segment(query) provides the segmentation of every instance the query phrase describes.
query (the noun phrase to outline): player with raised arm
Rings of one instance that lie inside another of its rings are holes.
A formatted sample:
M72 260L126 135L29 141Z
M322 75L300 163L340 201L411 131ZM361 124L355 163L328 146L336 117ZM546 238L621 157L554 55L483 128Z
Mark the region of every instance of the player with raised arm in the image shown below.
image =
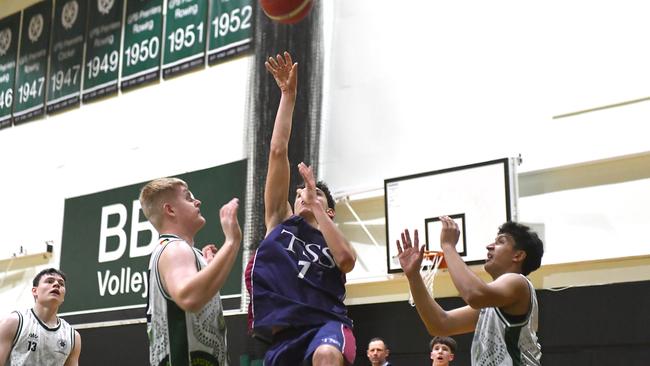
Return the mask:
M149 338L150 362L152 366L171 365L188 365L227 366L228 361L225 320L219 291L225 283L235 261L240 247L241 231L237 217L238 199L234 198L220 209L220 222L226 239L218 252L214 245L205 246L201 252L194 245L194 237L206 222L200 211L201 201L195 198L184 181L177 178L159 178L148 183L141 189L140 200L145 215L160 234L159 244L152 252L149 264L149 293L147 309L147 327Z
M472 366L492 366L517 365L540 366L541 348L536 337L538 312L538 303L533 285L525 276L540 267L543 251L543 244L539 237L526 226L512 222L506 222L499 228L497 238L487 246L487 258L484 268L494 281L486 284L465 264L455 248L460 234L457 224L450 217L441 217L442 227L440 241L451 278L467 306L446 311L430 296L419 273L424 253L424 246L420 247L417 229L412 243L408 229L404 231L397 243L400 263L407 277L417 310L430 335L453 335L475 331L471 349Z
M312 168L303 163L299 164L298 169L304 181L304 187L297 188L293 209L288 200L290 186L290 167L288 152L297 87L298 65L293 62L288 52L269 58L265 65L274 78L282 93L271 140L267 175L264 195L266 235L246 269L246 282L251 298L249 313L250 325L255 335L270 334L270 347L265 356L265 365L300 365L304 363L316 365L349 365L353 363L356 351L355 341L352 331L352 322L347 315L347 310L343 302L345 295L345 274L353 269L356 259L356 253L333 221L335 214L335 204L327 186L321 182L316 182Z

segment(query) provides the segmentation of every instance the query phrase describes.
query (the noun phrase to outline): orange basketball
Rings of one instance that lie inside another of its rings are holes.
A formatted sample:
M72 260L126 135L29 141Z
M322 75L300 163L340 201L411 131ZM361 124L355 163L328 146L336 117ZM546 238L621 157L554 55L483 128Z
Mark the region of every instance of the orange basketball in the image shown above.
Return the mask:
M260 0L261 7L266 15L271 19L277 22L285 24L293 24L305 18L309 13L313 5L313 0Z

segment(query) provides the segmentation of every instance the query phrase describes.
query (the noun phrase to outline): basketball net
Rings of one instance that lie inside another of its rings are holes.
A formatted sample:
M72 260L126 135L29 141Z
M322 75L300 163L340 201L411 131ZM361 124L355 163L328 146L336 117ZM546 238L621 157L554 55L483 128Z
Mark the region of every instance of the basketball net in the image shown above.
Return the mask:
M425 251L423 260L422 265L421 274L422 278L430 296L434 299L434 280L437 272L439 268L447 268L444 258L443 252L439 251ZM411 291L409 294L409 303L411 306L415 306L414 298Z

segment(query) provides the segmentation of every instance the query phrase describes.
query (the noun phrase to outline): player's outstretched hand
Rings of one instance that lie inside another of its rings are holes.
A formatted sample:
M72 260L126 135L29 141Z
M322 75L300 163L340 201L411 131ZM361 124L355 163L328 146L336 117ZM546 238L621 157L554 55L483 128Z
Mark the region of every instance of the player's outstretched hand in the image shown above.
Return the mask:
M441 216L440 219L442 226L440 238L441 247L446 245L450 245L455 247L458 242L460 234L459 228L457 224L454 220L447 216Z
M420 271L425 246L419 247L419 241L418 230L416 229L414 233L414 241L412 242L408 229L405 229L401 234L401 242L397 239L398 258L401 266L405 274L409 276L416 274Z
M309 207L317 201L316 182L312 167L307 165L302 161L298 166L299 173L300 173L304 181L305 186L300 193L303 204Z
M212 260L218 251L216 246L213 244L208 244L202 248L202 254L204 258L207 262L209 264Z
M220 210L220 218L221 224L225 237L226 241L231 241L237 244L241 243L242 234L240 226L238 222L237 214L239 201L238 198L233 198L232 200L223 206Z
M273 57L269 57L265 64L266 69L272 74L279 88L281 89L282 93L291 93L295 94L297 89L297 63L293 63L291 56L288 52L285 51L282 57L279 53L275 58Z

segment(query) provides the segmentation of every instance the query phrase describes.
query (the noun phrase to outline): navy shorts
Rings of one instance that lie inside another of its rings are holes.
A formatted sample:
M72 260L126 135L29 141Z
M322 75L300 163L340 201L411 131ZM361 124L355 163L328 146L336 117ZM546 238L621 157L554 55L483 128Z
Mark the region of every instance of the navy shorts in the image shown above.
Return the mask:
M286 329L274 335L273 343L265 355L264 366L309 365L311 365L312 355L317 348L322 345L331 345L338 349L342 354L346 365L352 365L356 355L356 342L351 329L347 325L335 321L331 321L327 323L313 327L303 327Z

